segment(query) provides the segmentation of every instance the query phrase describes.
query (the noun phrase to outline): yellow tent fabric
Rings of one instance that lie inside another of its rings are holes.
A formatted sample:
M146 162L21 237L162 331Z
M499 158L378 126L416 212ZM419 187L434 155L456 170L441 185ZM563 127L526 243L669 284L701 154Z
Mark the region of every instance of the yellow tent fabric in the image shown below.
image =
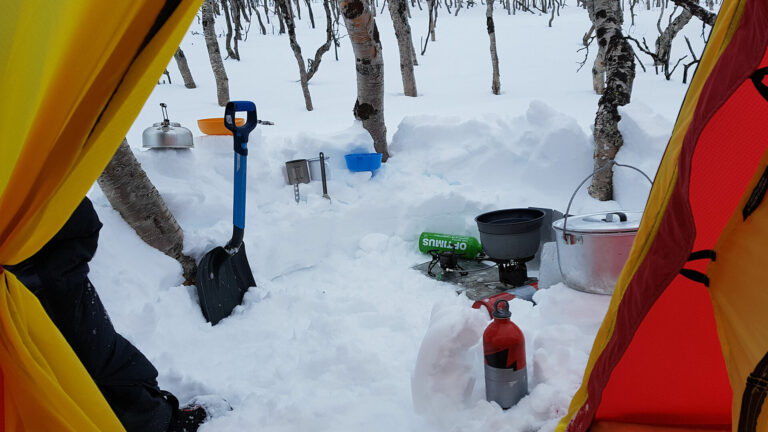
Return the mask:
M742 422L741 416L759 416L756 430L768 431L768 415L759 415L764 401L758 400L756 412L741 412L745 388L749 378L768 351L768 327L764 326L765 308L768 303L768 293L763 286L768 276L768 267L764 263L766 243L754 239L768 239L768 206L760 206L745 220L741 212L750 196L748 192L742 198L738 212L734 213L718 241L716 248L719 258L709 266L710 290L718 324L718 331L734 396L732 406L734 431ZM768 161L768 152L763 158L747 190L752 191L764 175ZM756 375L753 379L755 384L765 386L765 376Z
M0 95L0 230L0 264L15 264L34 254L60 229L108 162L169 61L200 5L201 0L141 0L114 2L95 0L74 0L62 1L27 0L4 4L5 21L0 28ZM124 430L95 385L33 295L6 269L0 273L0 363L3 385L3 419L5 430L66 431L115 431Z

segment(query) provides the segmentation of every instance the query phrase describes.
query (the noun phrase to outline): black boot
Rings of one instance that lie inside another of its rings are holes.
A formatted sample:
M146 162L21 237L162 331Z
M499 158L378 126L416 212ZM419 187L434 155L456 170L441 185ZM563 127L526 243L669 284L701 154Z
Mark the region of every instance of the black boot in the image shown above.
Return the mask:
M173 413L168 427L167 432L196 432L200 426L208 417L206 410L202 405L193 403L180 408L177 398L170 393L163 391L165 398L170 402L173 407Z
M199 405L190 405L176 410L172 416L171 421L169 425L168 432L196 432L201 424L207 419L207 414L204 408Z

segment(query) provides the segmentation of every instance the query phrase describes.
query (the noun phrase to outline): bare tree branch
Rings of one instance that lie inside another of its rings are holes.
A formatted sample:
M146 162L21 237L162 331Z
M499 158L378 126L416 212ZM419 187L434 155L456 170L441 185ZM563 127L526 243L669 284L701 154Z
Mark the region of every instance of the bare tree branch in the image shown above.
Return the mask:
M713 27L716 19L716 14L708 11L691 0L672 0L675 4L682 7L687 10L705 23Z

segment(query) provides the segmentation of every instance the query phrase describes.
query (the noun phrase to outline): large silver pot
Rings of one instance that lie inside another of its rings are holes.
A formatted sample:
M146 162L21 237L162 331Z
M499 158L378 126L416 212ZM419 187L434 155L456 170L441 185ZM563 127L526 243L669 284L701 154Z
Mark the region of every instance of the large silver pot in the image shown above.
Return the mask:
M566 217L554 222L553 227L556 232L556 243L559 267L562 279L569 287L586 292L602 294L611 294L627 259L642 216L642 212L632 212L616 211Z
M614 211L575 216L569 216L570 207L579 189L594 175L615 165L635 170L644 176L652 186L652 181L644 172L633 166L620 164L610 160L604 166L596 170L582 181L571 196L563 219L554 222L553 227L556 232L556 244L558 264L562 281L572 288L586 292L602 294L612 294L619 276L628 257L642 217L642 211Z

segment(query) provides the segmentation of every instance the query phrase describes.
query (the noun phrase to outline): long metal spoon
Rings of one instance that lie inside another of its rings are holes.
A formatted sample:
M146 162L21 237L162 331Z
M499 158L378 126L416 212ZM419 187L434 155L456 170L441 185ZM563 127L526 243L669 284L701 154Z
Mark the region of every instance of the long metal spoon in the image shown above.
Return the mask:
M327 199L331 202L331 197L328 195L327 190L326 176L325 167L325 160L324 153L320 151L319 155L320 161L321 174L323 193L322 197Z

